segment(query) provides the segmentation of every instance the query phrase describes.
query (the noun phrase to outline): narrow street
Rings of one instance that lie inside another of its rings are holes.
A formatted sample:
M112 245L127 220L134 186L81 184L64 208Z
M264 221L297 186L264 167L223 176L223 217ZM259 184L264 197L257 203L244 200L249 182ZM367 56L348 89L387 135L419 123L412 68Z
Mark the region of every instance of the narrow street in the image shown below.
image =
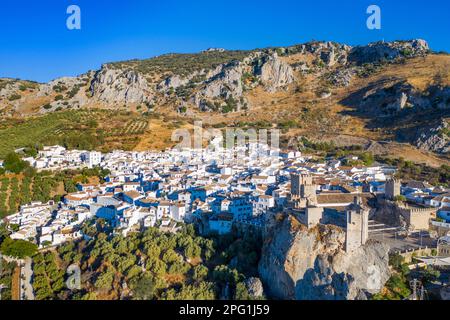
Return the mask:
M32 267L32 259L27 257L24 261L23 267L21 269L21 300L34 300L35 298L32 285L33 272Z

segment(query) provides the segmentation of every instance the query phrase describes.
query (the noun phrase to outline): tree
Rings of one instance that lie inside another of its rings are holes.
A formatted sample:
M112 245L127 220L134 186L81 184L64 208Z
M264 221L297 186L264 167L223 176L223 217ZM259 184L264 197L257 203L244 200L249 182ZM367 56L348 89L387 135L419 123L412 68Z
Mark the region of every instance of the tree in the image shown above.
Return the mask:
M425 283L428 283L436 280L439 279L440 275L440 272L430 267L429 267L424 271L423 275L423 279Z
M99 288L100 289L106 289L108 290L112 288L112 284L114 279L114 273L108 269L102 273L100 274L95 282L95 287Z
M402 266L404 262L404 257L397 253L396 253L389 255L389 265L391 266L398 271L400 271Z
M26 257L30 257L34 255L37 251L37 245L27 241L21 240L14 240L8 237L7 237L0 246L0 250L4 255L22 259Z
M129 285L131 286L133 293L133 298L137 300L150 300L154 297L155 291L155 284L152 278L148 275L142 275L142 276L138 278Z
M230 283L234 284L238 282L240 277L239 274L236 269L230 269L228 266L224 265L219 265L214 269L213 273L213 277L216 281L224 283L230 282Z
M8 171L14 173L19 173L23 171L28 165L25 161L21 160L19 156L14 152L10 152L5 158L4 163L4 168Z
M366 166L370 166L371 165L374 163L374 157L372 153L368 152L365 152L361 154L360 158L364 163Z
M394 197L394 200L397 202L405 202L407 200L405 196L401 195L398 195Z
M193 243L190 243L185 247L184 254L186 257L191 259L194 258L199 257L201 254L201 248L197 245Z
M237 282L235 293L235 300L249 300L250 298L250 294L249 294L246 286L243 282L239 282L238 284Z
M198 265L193 268L193 279L197 281L199 281L203 280L207 277L208 273L208 268L202 265Z

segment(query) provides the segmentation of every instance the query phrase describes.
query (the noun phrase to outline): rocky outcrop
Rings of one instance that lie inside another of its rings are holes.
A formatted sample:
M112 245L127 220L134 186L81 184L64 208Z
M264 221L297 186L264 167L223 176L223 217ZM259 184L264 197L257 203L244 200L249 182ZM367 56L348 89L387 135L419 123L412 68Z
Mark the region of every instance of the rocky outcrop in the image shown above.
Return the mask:
M347 253L343 250L345 242L345 232L338 227L326 225L320 225L315 228L308 230L292 218L287 218L271 232L264 245L259 266L260 276L265 286L267 295L274 298L283 299L314 300L341 300L366 299L368 295L378 293L389 278L390 274L388 263L388 248L380 243L370 241L352 253Z
M275 92L285 87L294 82L295 79L292 67L288 64L281 60L275 52L274 54L265 56L258 63L255 70L256 75L259 76L260 79L265 88L269 92Z
M345 68L343 69L339 69L328 74L326 78L330 84L336 87L348 87L350 84L356 73L356 71L352 68Z
M393 60L399 57L413 57L423 55L429 53L429 47L427 42L418 38L417 40L405 41L383 42L385 41L371 43L366 46L359 46L352 49L349 55L349 62L353 62L359 64L378 62L382 60Z
M374 214L374 218L378 222L382 223L386 225L395 227L399 227L405 230L409 229L406 221L402 215L399 209L398 203L384 198L378 198L377 201L377 208Z
M228 64L222 65L209 74L210 78L206 80L197 93L193 97L192 102L203 111L207 111L211 108L212 102L210 101L219 99L226 102L233 101L237 110L242 106L243 101L243 85L241 80L243 75L243 66L241 62L236 61Z
M178 75L174 75L167 78L158 85L157 88L160 91L165 92L171 89L175 89L182 86L188 84L189 80L190 79L182 78Z
M442 120L438 125L430 126L422 130L418 133L417 137L414 142L417 147L423 150L430 151L443 154L450 153L450 125L446 120Z
M245 284L248 292L252 298L260 298L264 297L264 290L263 285L260 279L255 277L251 277L251 278L246 279Z
M18 92L20 84L19 81L11 79L0 79L0 99L7 99L12 95Z
M337 65L335 64L345 65L347 62L348 53L350 52L351 48L350 46L329 41L326 42L314 41L307 43L286 48L285 54L289 55L296 54L310 54L321 60L327 67L331 67Z
M450 109L450 87L431 86L422 92L407 82L401 81L390 85L386 85L382 83L376 85L370 88L363 94L360 106L373 113L383 113L390 114L399 112L406 109L426 110L429 109Z
M125 104L134 103L142 103L150 100L151 98L149 87L145 78L139 73L133 70L123 70L109 67L108 65L103 65L101 69L95 75L90 88L91 93L93 98L106 103L116 104L119 103Z

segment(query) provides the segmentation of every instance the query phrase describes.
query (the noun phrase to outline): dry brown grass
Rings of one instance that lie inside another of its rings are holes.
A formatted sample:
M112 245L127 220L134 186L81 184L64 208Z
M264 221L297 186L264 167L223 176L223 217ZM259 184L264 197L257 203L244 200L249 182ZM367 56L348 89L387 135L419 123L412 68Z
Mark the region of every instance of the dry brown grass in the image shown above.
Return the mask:
M148 127L145 133L141 136L140 140L137 145L134 149L136 151L145 151L149 150L162 151L168 148L176 145L176 143L171 140L174 130L179 129L192 129L192 125L186 124L181 125L176 127L172 124L162 119L150 119Z

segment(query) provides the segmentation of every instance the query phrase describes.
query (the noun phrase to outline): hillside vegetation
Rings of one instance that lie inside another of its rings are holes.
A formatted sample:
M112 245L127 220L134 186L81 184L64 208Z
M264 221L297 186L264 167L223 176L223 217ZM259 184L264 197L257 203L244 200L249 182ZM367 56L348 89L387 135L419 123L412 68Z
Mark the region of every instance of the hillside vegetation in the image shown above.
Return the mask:
M211 70L220 65L228 63L235 60L242 61L249 53L249 51L212 51L195 54L166 54L154 58L141 60L134 60L114 63L110 64L115 68L122 69L130 68L146 75L155 75L168 73L183 76L187 76L195 72L198 72L202 70Z
M415 160L436 166L447 163L450 151L450 55L433 53L423 39L407 41L379 42L353 47L333 42L311 42L294 46L243 51L210 50L195 54L168 54L144 60L135 60L104 64L100 70L89 72L78 77L57 79L47 84L41 84L11 79L2 79L0 83L0 112L4 120L0 124L0 133L5 139L0 140L0 159L13 149L37 143L59 143L71 148L110 150L115 148L130 150L162 150L173 145L171 134L175 128L191 128L194 120L202 120L205 126L220 128L279 128L282 132L282 146L298 148L302 136L314 142L332 142L340 146L360 145L365 150L378 141L384 144L366 151L398 157L404 153L405 160Z
M96 149L110 149L117 148L130 150L139 142L139 137L146 131L149 119L126 111L116 112L105 110L93 109L89 110L78 110L57 112L23 119L11 118L0 121L0 158L4 158L6 154L16 149L29 146L34 147L44 144L49 145L59 144L71 149L89 150Z
M38 300L57 299L90 300L128 299L139 300L212 300L221 298L236 299L250 298L243 280L258 273L255 267L259 255L258 238L251 233L242 238L236 238L232 236L209 239L197 236L192 226L185 226L183 230L176 234L164 234L153 227L141 233L134 233L126 237L112 234L112 227L99 218L84 227L84 231L91 236L96 236L91 240L64 244L56 250L34 256L34 275L33 286ZM64 269L74 263L81 266L83 278L81 290L68 291L64 285ZM233 259L238 261L236 269L228 265Z

